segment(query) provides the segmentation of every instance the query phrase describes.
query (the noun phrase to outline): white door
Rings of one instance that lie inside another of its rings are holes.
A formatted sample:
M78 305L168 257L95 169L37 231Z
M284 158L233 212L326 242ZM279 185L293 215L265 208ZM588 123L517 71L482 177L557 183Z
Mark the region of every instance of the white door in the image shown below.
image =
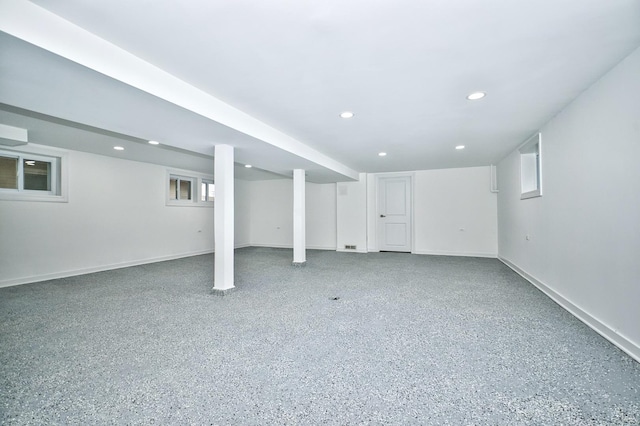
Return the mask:
M400 177L379 177L377 186L378 194L378 206L377 210L379 250L384 251L411 252L411 177L407 176Z

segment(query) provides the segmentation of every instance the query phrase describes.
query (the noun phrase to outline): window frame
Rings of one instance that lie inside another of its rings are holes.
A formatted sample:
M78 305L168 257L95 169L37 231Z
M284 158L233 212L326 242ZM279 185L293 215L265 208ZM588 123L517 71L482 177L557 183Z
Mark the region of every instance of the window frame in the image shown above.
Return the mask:
M190 203L194 202L194 178L175 174L170 174L169 179L169 191L168 193L169 201L177 203ZM181 182L190 182L189 194L189 198L185 199L180 198L182 190L181 187ZM171 181L175 179L176 181L176 194L177 198L171 198L172 194L171 187Z
M209 201L201 201L202 195L202 191L201 187L203 183L213 184L213 177L214 176L185 170L173 169L167 169L165 180L165 205L168 206L195 207L213 207L213 200ZM176 178L182 181L187 180L191 182L191 200L171 199L171 179Z
M63 202L68 202L68 152L39 145L33 144L27 144L15 148L4 146L0 146L0 156L10 158L16 158L18 162L17 166L18 188L0 188L0 200L13 201ZM50 191L24 189L24 161L32 160L49 163L50 165Z
M215 195L210 199L209 192L209 186L213 186L215 191L215 185L213 179L202 178L199 182L199 202L213 204L215 199ZM204 191L201 186L206 185ZM203 195L205 199L203 201Z
M526 140L519 148L520 160L520 178L521 200L539 197L543 196L542 187L542 134L538 132Z

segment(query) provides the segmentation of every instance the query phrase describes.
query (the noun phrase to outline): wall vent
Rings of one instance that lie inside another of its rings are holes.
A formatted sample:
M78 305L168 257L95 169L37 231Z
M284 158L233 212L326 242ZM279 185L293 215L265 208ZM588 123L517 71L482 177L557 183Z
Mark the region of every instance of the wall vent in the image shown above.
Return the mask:
M345 245L344 248L348 250L356 250L357 248L357 246L355 245Z

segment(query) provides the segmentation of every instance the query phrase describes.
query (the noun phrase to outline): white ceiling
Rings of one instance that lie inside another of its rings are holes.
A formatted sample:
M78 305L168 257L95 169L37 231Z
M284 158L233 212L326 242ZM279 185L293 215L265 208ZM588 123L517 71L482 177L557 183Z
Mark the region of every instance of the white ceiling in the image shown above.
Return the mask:
M539 0L532 2L497 0L384 1L358 0L343 1L257 0L164 2L142 1L33 0L32 2L241 111L356 172L378 172L487 165L498 162L640 44L640 2L636 0ZM156 139L170 146L211 156L217 142L236 146L236 161L288 176L293 168L305 168L313 182L346 180L344 169L314 163L315 154L305 155L303 150L287 152L273 146L271 142L225 126L207 117L104 75L6 33L0 34L0 103L125 135L138 140ZM467 101L465 95L477 90L488 92L483 101ZM346 121L337 116L346 109L355 112L355 118ZM4 9L27 0L2 0ZM461 143L467 147L461 152L453 148ZM377 156L379 150L389 153L384 159ZM0 114L0 123L8 121L7 114Z

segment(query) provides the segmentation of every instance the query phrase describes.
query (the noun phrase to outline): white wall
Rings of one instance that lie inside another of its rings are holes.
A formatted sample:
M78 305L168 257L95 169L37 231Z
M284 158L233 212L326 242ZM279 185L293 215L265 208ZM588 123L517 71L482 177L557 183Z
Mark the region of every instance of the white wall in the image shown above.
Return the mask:
M543 197L520 200L519 156L515 151L498 165L499 195L499 256L587 323L640 361L640 165L640 49L635 52L602 78L542 128L542 163Z
M293 181L289 179L275 179L277 180L249 181L251 204L250 210L251 236L251 245L257 246L280 247L292 248L293 239ZM336 199L335 184L315 184L307 182L305 187L306 213L306 238L307 248L336 250Z
M465 168L417 171L414 176L414 239L415 254L424 254L497 257L497 194L490 192L490 167Z
M497 257L497 198L495 193L490 192L490 167L446 169L406 172L413 180L413 252L418 254ZM376 204L376 176L382 176L386 174L368 174L367 179L367 199L366 204L368 251L377 251Z
M306 208L306 237L307 247L311 248L335 250L336 246L337 225L336 218L336 184L321 184L307 183L305 191Z
M250 228L251 244L257 246L282 247L292 247L293 237L293 224L292 220L293 208L293 181L289 179L275 179L277 180L254 181L249 182L251 203L250 212Z
M337 203L336 207L337 213L337 251L353 251L344 249L345 245L355 245L357 252L367 252L367 219L366 215L367 187L367 181L366 174L361 173L359 181L355 182L343 182L337 183Z
M234 225L234 244L236 248L250 246L251 240L251 205L250 182L238 179L235 179L234 184L234 200L235 204Z
M166 167L72 151L68 155L69 187L69 203L17 201L0 201L0 286L35 281L208 252L213 250L213 209L206 207L181 207L165 205L166 187Z

